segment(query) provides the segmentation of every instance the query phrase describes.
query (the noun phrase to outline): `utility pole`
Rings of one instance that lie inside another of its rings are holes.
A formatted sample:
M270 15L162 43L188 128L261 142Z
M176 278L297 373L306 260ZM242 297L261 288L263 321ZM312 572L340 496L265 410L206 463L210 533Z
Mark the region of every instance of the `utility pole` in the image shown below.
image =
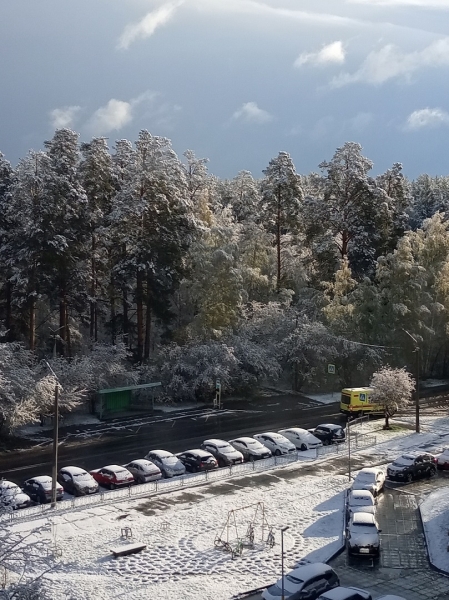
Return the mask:
M411 338L415 345L414 353L416 353L416 369L415 380L416 384L415 399L415 431L420 434L420 403L419 390L420 368L420 348L418 342L415 337L406 330L402 328L403 331Z
M51 501L51 507L55 509L57 501L57 469L58 465L59 423L59 391L60 383L55 373L49 363L46 360L45 363L55 379L54 401L53 412L54 417L53 426L53 436L52 459L52 478Z

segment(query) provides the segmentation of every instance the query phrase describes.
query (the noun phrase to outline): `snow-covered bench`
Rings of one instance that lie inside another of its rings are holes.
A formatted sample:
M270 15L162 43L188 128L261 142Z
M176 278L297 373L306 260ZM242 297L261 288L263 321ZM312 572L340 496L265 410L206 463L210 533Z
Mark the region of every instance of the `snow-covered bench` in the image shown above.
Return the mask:
M140 552L147 548L146 544L140 543L134 543L132 544L128 544L114 548L111 548L111 552L115 558L122 556L126 556L132 554Z

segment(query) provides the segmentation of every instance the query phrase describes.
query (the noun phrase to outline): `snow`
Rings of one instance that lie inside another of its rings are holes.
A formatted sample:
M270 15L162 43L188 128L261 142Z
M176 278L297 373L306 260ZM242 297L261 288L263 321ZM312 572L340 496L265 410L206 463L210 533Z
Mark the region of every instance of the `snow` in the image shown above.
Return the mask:
M331 474L333 456L342 457L342 450L335 454L327 454L314 462L314 475L305 472L315 451L300 453L300 457L310 453L309 460L302 460L260 473L247 473L203 485L139 499L104 495L104 501L70 510L48 511L35 519L10 521L2 524L7 531L33 535L36 540L46 541L56 557L59 568L45 576L51 599L67 598L76 589L77 597L100 600L119 598L170 600L229 600L234 594L274 583L279 578L281 565L280 528L290 527L284 534L285 568L291 569L302 559L326 562L341 547L344 523L344 494L349 485L348 475ZM449 443L449 418L422 416L422 433L418 434L407 430L383 431L381 421L358 424L357 432L376 436L376 446L350 451L362 457L366 467L389 462L406 451L422 447L438 449ZM449 571L449 554L446 550L449 526L449 496L447 488L433 493L421 506L431 559L440 568ZM242 556L232 560L230 554L214 546L215 538L234 540L245 535L248 524L255 517L255 548L245 547ZM130 543L146 544L147 548L140 553L114 559L110 550ZM273 527L276 543L272 549L266 545L268 525ZM126 539L126 527L133 535Z

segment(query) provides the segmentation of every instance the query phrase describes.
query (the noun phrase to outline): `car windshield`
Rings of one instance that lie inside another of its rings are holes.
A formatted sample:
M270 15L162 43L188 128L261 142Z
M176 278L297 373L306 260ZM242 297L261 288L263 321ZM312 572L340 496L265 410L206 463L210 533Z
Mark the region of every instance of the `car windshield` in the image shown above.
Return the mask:
M366 482L371 482L375 480L375 477L373 473L359 473L356 478L356 480L358 480Z
M291 575L292 574L287 574L286 576L286 580L298 585L303 583L303 580Z
M414 459L410 457L406 457L402 456L395 461L393 463L394 466L408 466L413 464L414 463Z
M373 530L377 529L375 524L373 523L354 523L356 522L352 523L351 528L357 528L357 530L360 530L365 529L368 531L373 532Z
M224 454L231 453L235 452L235 449L229 444L225 444L227 445L223 445L217 446L217 449L224 453Z
M77 479L76 480L80 481L81 480L90 480L91 476L86 472L81 472L83 473L77 473L73 474L73 477Z
M173 456L170 456L166 457L162 457L161 459L163 463L169 466L173 466L177 464L178 460L177 457Z
M369 497L361 497L357 496L355 497L353 496L350 501L351 506L372 506L373 504L373 499Z
M261 444L257 441L256 440L252 441L247 441L247 446L252 446L258 448L259 448Z

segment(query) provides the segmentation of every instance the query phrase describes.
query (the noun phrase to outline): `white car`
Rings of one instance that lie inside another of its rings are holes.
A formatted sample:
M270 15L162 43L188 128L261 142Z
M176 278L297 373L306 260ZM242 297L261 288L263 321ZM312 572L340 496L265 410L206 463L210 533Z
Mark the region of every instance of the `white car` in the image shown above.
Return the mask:
M380 550L380 530L373 514L357 512L352 515L349 523L347 533L347 548L349 553L353 554L369 556L379 556Z
M305 451L309 449L315 449L324 445L321 440L320 440L307 430L301 428L293 427L295 428L281 429L278 433L284 436L295 445L298 450Z
M437 456L437 466L438 470L445 470L449 469L449 448L444 448L443 452Z
M164 477L169 478L184 475L186 471L185 467L178 457L168 451L157 449L159 450L152 450L144 457L155 464L160 470Z
M367 591L359 588L353 587L336 587L331 590L319 596L317 600L373 600L372 595Z
M285 600L292 598L299 600L306 600L317 597L321 593L331 589L339 585L339 578L333 569L328 565L324 563L309 563L298 567L286 574L274 584L268 587L262 594L262 600L280 600L283 590Z
M30 505L31 501L30 497L22 491L18 485L10 481L4 480L0 480L0 509L16 509L28 507Z
M408 600L402 596L388 594L378 598L377 600Z
M361 469L354 479L352 486L352 490L367 490L372 493L373 496L376 496L383 491L386 476L384 471L381 468L375 467Z
M135 479L136 483L142 483L154 481L158 480L162 478L162 473L159 467L152 462L146 459L136 459L125 465L124 466L127 470L131 472Z
M271 451L273 455L277 456L291 454L296 454L296 446L284 436L278 433L270 432L264 432L266 433L256 434L253 437Z
M348 493L347 506L347 511L349 519L354 513L368 513L374 515L376 511L375 499L371 493L367 490L353 490Z

